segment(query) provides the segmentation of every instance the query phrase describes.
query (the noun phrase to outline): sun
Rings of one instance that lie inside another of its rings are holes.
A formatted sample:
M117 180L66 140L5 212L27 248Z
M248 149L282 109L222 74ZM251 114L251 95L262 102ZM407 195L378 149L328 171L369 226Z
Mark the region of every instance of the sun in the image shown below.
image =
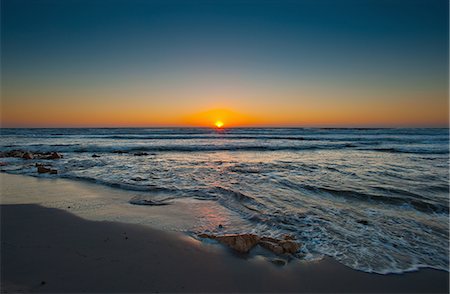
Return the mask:
M219 120L220 121L216 121L215 124L215 125L217 128L221 128L225 125L224 124L223 122Z

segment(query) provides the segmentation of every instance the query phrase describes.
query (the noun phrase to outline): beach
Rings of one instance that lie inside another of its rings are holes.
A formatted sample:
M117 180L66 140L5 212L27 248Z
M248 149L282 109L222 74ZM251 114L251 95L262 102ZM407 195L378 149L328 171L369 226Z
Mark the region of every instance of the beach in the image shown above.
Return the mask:
M108 219L106 210L94 221L74 215L70 207L50 208L43 205L48 201L45 195L59 189L66 192L64 199L77 199L83 192L90 191L89 195L93 200L98 196L89 184L58 179L40 179L18 175L10 175L1 173L1 193L1 275L2 293L27 292L260 292L402 292L443 293L448 292L448 273L444 271L425 269L409 273L382 275L353 270L329 258L313 261L294 260L284 266L276 266L266 258L257 254L239 255L220 245L202 242L184 233L153 228L149 225L100 220L100 218ZM157 211L158 207L146 207Z

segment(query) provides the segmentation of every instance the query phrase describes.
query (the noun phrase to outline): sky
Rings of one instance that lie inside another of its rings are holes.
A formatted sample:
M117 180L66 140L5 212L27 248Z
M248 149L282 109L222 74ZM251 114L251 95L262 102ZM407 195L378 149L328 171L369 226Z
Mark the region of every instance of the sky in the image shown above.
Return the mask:
M448 125L449 9L447 0L380 0L216 1L86 0L1 0L1 127L110 127L213 126L218 119L227 127L251 126L298 127L322 126L345 127L439 127Z

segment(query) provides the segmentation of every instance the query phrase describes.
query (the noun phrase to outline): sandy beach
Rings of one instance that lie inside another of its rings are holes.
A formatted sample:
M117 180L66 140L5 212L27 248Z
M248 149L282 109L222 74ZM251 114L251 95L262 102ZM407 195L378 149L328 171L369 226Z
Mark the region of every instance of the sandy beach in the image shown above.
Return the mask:
M282 267L273 264L256 254L249 256L239 256L217 244L205 244L183 233L162 231L146 225L130 224L109 221L87 220L61 209L43 207L42 202L22 194L25 188L36 193L67 184L64 180L38 179L24 176L1 174L2 193L1 218L1 289L3 293L27 292L215 292L400 292L448 293L448 272L429 269L403 274L380 275L355 271L327 258L316 262L294 261ZM71 184L83 190L87 184L76 182ZM21 199L20 204L13 204L14 200ZM76 191L67 188L68 193ZM64 195L69 198L77 195Z

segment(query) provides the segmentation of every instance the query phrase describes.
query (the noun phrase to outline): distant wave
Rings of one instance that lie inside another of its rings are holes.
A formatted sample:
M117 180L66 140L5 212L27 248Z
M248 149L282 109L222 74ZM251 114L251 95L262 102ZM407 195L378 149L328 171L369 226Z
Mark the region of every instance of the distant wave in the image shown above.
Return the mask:
M188 145L144 145L140 144L132 145L122 145L118 144L113 146L70 144L58 144L48 145L44 144L20 145L9 144L0 148L1 151L7 151L17 149L38 152L36 151L45 152L52 151L61 152L90 153L119 153L148 152L202 152L225 151L282 151L327 150L354 149L362 151L370 151L390 153L430 154L449 154L448 148L434 148L434 149L411 147L399 147L381 148L376 146L372 147L368 147L364 144L348 143L338 143L336 144L316 144L294 145L281 145L273 144L261 145L255 144L241 145L237 144L199 145L192 144Z

